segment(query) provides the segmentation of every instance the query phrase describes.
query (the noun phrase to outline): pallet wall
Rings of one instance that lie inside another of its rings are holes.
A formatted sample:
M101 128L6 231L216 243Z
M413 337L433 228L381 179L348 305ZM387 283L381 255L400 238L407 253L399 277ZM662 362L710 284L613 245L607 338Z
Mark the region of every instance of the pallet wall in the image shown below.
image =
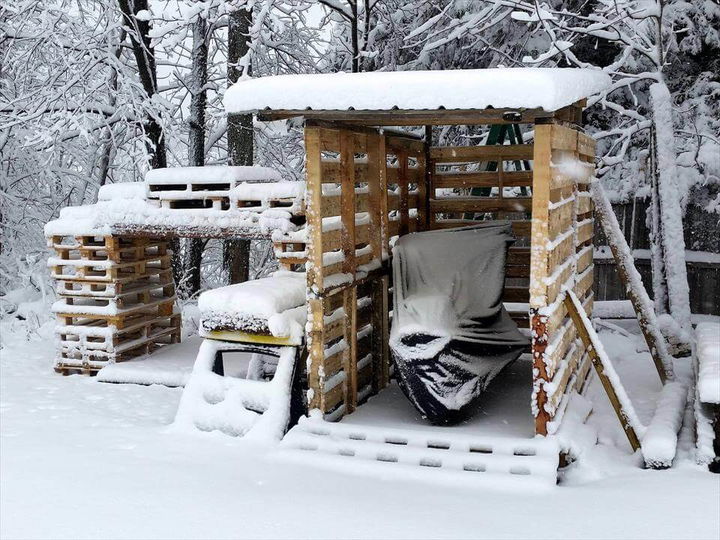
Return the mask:
M429 148L428 175L428 229L435 229L459 227L474 224L479 219L510 220L517 240L510 249L506 269L506 282L503 298L513 319L521 326L528 328L527 304L529 297L531 216L532 206L532 177L533 144L528 144L461 147L433 147Z
M309 403L310 409L319 409L328 419L336 419L351 411L368 396L385 386L389 378L388 332L389 328L389 296L388 259L392 237L418 230L418 217L424 219L424 208L419 208L425 171L425 151L423 143L416 139L382 134L374 130L326 127L309 123L305 129L307 183L306 214L308 233L307 257L309 346L308 371Z
M531 242L530 307L534 369L533 399L533 411L536 421L536 432L543 435L552 434L558 427L571 390L580 388L586 377L591 364L564 305L564 288L573 289L588 314L592 312L593 294L593 205L589 190L589 182L594 172L595 143L590 137L573 129L555 124L543 124L535 127Z

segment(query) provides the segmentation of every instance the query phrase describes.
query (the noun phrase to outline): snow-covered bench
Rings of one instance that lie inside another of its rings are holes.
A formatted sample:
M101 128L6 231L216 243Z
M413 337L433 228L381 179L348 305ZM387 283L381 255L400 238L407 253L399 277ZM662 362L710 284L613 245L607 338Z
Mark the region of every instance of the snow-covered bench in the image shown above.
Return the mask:
M305 273L280 271L269 277L223 287L205 292L199 297L199 307L201 314L200 335L205 338L217 339L226 341L260 343L272 345L301 345L307 315L305 306L306 282Z

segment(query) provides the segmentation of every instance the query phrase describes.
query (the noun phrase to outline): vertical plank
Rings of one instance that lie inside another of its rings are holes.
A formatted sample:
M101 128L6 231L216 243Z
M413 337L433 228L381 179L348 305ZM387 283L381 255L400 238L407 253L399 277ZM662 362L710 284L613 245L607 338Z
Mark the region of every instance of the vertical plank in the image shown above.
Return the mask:
M545 358L545 349L548 343L547 317L539 311L547 305L547 287L545 283L548 268L547 263L548 254L547 247L549 236L549 210L551 169L550 171L552 125L544 124L535 126L532 212L531 239L530 300L533 366L533 384L535 399L534 409L536 413L535 422L536 434L547 435L547 424L551 419L550 414L545 409L548 398L544 385L549 380Z
M407 234L409 231L409 199L408 172L408 152L404 149L398 148L396 153L399 164L398 177L399 191L399 212L400 216L399 233L400 236Z
M424 153L422 163L422 188L419 188L418 197L418 230L426 230L430 229L431 217L429 211L429 201L432 195L434 199L434 192L432 189L432 180L430 154L430 148L432 144L432 126L425 126L424 149Z
M342 227L341 231L342 247L344 257L342 267L343 273L350 274L354 280L356 271L355 210L355 186L354 141L358 136L365 137L346 130L340 130L341 200L341 219ZM344 385L345 413L349 415L353 411L357 402L357 331L356 327L357 305L357 287L353 285L343 291L344 319L344 336L347 346L343 353L343 368L346 375Z
M373 393L377 393L383 386L383 326L385 316L383 310L383 284L382 277L374 280L372 284L372 312L371 317L372 333L371 337L372 341L372 358L373 370L372 385Z
M381 365L382 367L380 381L380 388L384 388L389 384L390 376L390 362L389 339L389 331L390 327L389 316L390 309L389 302L389 275L383 275L381 279L382 284L381 288L382 312L381 342L382 346Z
M347 346L343 354L343 368L346 374L344 396L345 394L345 415L353 412L357 405L357 327L357 287L353 286L343 291L343 302L345 314L345 325L344 336Z
M383 241L382 230L382 198L387 205L387 189L383 189L381 176L385 176L385 154L382 146L383 136L379 134L372 134L367 136L367 148L368 170L367 178L368 184L369 209L370 221L369 232L370 236L369 241L373 255L378 261L382 260ZM387 211L384 218L387 220Z
M306 154L306 216L309 242L308 249L307 282L309 290L319 293L323 290L323 268L322 255L323 251L322 232L322 183L321 160L321 128L313 127L305 127L304 131Z
M322 255L323 251L322 232L322 209L321 137L320 128L306 126L304 131L306 154L306 184L307 188L306 207L306 216L309 242L308 247L307 282L309 294L308 303L309 347L308 370L308 403L310 409L321 408L324 383L324 313L322 299L316 296L323 290L323 272Z
M425 150L423 155L418 155L417 158L419 173L419 178L417 186L417 220L416 231L423 231L427 229L428 203L428 191L427 160L429 152L427 145L425 145Z
M383 218L387 224L387 188L384 180L386 172L386 158L384 140L384 136L378 133L367 135L368 182L369 212L370 216L369 241L374 259L381 262L383 258ZM372 287L372 313L371 317L372 331L372 366L373 371L372 384L373 393L378 392L383 386L383 326L387 313L383 306L388 302L383 303L383 293L382 278L374 280ZM383 202L385 206L385 211L383 215Z
M323 301L319 298L310 298L308 301L308 324L309 328L308 341L308 364L307 368L308 386L308 405L309 409L320 409L322 404L322 397L325 381L324 358L324 338Z
M381 135L378 141L379 179L380 205L381 227L381 248L384 260L388 257L390 252L389 243L388 202L387 167L387 140L385 136Z
M354 280L356 267L355 254L355 174L353 145L354 135L351 131L341 130L340 135L340 156L341 178L341 236L344 259L342 267L344 273L350 273Z

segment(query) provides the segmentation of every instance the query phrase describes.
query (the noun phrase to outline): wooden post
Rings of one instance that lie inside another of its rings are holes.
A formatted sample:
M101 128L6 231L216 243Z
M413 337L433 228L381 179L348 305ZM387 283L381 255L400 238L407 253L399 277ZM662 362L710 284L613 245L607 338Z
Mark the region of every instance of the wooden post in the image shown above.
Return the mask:
M309 359L307 372L309 393L308 404L310 409L321 408L325 376L324 371L324 313L323 300L319 295L323 289L323 268L322 255L323 251L322 232L322 209L320 128L307 126L304 131L306 154L306 182L307 188L306 215L309 239L308 254L307 283L308 291Z
M566 290L564 301L565 306L590 357L593 365L615 412L620 422L633 451L640 449L640 442L637 434L629 420L629 415L633 411L626 411L620 401L613 383L605 373L603 362L593 343L593 336L597 341L599 339L592 328L587 326L579 311L583 309L572 292Z
M601 186L597 181L592 184L592 195L595 205L595 211L598 217L612 252L621 281L637 315L638 321L662 384L674 379L672 359L667 348L664 336L661 334L652 302L642 284L641 278L635 267L631 251L623 235L615 232L620 230L615 214Z
M545 408L548 398L544 385L549 379L545 358L545 350L548 343L547 316L541 314L540 309L547 306L547 288L545 281L547 274L547 246L549 239L549 209L551 170L551 145L552 125L542 125L536 124L533 157L534 162L533 181L531 240L530 311L532 334L532 348L536 414L535 421L536 434L547 435L547 424L552 418Z

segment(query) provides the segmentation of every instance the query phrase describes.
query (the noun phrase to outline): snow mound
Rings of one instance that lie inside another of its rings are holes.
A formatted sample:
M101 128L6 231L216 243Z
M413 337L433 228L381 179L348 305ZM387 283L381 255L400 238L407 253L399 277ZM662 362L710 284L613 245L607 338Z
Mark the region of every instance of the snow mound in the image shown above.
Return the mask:
M109 184L101 186L98 192L98 201L107 201L119 199L123 200L132 199L145 199L145 185L141 182L122 182L124 183Z
M218 431L231 436L241 436L261 442L271 442L280 440L284 434L290 419L290 397L295 361L296 348L284 347L278 349L277 365L272 381L255 380L221 376L212 371L218 351L242 350L244 346L211 340L204 340L200 347L191 375L185 387L178 409L174 424L175 428L206 431Z
M681 382L668 382L663 388L659 397L655 413L646 431L641 444L643 456L646 464L654 468L670 468L677 452L677 443L678 433L682 424L688 390L687 386Z
M696 326L697 353L699 365L698 380L697 391L698 389L699 398L702 403L707 403L720 404L720 323L710 322L701 322Z

